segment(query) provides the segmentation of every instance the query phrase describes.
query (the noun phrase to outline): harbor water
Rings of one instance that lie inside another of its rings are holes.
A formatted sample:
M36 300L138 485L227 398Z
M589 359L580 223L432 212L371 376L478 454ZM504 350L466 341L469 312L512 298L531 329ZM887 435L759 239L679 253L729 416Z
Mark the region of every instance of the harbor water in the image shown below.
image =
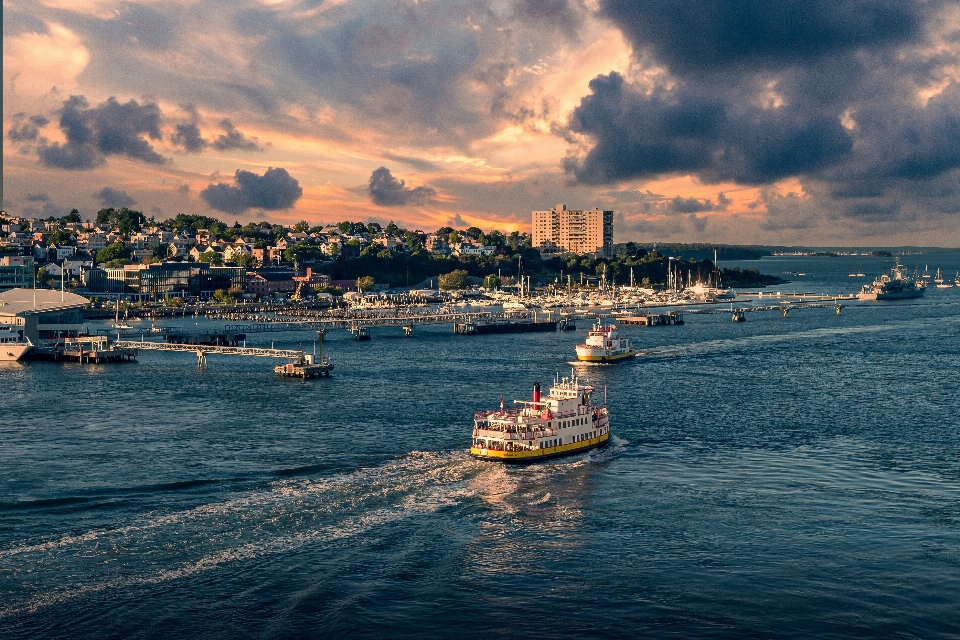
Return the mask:
M408 339L399 328L372 329L369 342L354 342L347 331L328 332L324 347L336 366L332 377L302 381L272 375L273 360L212 355L202 370L191 353L141 352L137 363L104 365L37 362L0 365L0 638L337 637L374 638L438 637L957 638L960 626L960 289L929 289L923 299L845 304L840 316L831 308L749 313L744 323L732 323L729 313L687 314L683 327L621 327L643 353L635 362L576 368L609 402L614 442L603 450L540 464L513 468L468 457L473 411L528 397L532 384L567 375L583 332L455 336L449 326L417 327ZM892 259L776 257L735 264L792 280L767 291L852 292L890 266ZM250 334L248 345L312 349L315 333ZM941 266L950 278L960 269L960 255L906 257L908 267ZM224 324L190 317L174 321L186 329L217 329ZM847 277L861 263L867 278Z

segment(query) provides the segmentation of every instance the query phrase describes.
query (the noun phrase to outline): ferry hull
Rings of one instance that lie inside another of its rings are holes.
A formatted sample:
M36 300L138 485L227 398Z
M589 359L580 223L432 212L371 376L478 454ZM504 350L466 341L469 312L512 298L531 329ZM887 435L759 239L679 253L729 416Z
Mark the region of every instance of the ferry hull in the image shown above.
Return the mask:
M607 363L618 362L632 357L637 354L637 350L631 350L625 353L613 355L599 355L577 354L578 361Z
M858 294L858 299L865 300L876 300L899 299L904 299L922 297L926 289L917 289L905 291L876 293L874 292L862 292Z
M598 437L583 441L549 448L524 451L506 451L486 449L475 447L470 448L470 454L478 459L514 464L528 464L576 454L602 447L608 444L610 440L610 434L606 433Z
M12 343L10 344L4 344L0 345L0 361L17 361L21 358L32 348L31 344Z

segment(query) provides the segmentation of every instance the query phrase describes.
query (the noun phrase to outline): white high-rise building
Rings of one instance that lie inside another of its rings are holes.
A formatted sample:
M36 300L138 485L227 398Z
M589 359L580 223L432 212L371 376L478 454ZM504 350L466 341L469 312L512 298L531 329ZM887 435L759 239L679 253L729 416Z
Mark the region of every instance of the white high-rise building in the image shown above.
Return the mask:
M569 210L564 204L559 204L549 211L532 211L532 246L537 247L554 245L567 251L579 254L595 253L605 257L613 257L613 211L606 211L595 208L591 210Z

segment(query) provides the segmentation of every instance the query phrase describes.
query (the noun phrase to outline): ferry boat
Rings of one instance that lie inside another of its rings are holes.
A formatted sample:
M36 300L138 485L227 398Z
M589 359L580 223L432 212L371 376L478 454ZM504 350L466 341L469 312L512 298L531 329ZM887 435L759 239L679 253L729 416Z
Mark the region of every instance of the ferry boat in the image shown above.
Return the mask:
M577 359L581 361L594 362L616 362L634 356L637 352L629 339L620 335L616 325L601 325L597 323L588 333L585 343L576 346Z
M11 325L0 325L0 361L17 361L34 346L29 339L22 335L22 331Z
M872 284L864 285L857 297L863 300L877 300L911 298L922 296L925 292L926 284L918 278L907 276L904 266L896 258L894 266L890 270L890 274L883 274L875 280Z
M514 401L515 408L505 408L502 397L499 410L477 412L474 416L473 438L470 453L475 458L510 463L529 463L579 453L606 445L610 438L608 408L593 405L591 399L595 388L581 383L572 371L571 376L562 378L558 374L546 397L541 399L539 383L534 383L531 401Z

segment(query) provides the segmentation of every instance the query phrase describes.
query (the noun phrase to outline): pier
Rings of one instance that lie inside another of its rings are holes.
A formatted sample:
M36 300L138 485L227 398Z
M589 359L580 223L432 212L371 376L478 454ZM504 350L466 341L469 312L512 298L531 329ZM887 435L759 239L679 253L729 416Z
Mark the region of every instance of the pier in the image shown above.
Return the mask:
M255 347L237 346L222 344L186 344L148 341L140 341L115 341L112 346L121 349L178 352L196 354L198 368L207 367L207 356L213 354L260 357L284 358L292 361L286 365L282 365L284 372L277 371L281 367L275 367L273 371L287 375L288 366L293 365L288 374L300 377L328 376L333 367L328 357L321 355L306 354L301 350L295 350Z
M131 348L109 343L106 337L99 336L95 337L65 338L55 341L36 345L26 354L24 359L31 360L62 361L73 361L83 364L94 364L128 362L136 361L137 355L137 348Z

